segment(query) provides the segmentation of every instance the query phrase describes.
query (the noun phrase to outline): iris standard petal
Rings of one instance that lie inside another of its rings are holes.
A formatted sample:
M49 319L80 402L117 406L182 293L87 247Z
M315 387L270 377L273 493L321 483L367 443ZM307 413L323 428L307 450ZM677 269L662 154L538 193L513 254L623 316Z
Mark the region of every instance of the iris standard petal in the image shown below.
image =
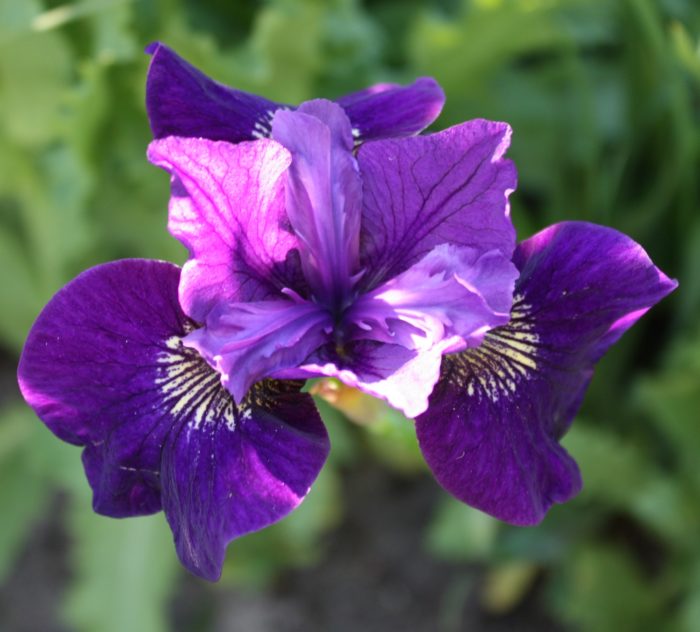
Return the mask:
M289 225L284 207L284 175L290 164L289 152L273 140L232 144L201 139L170 137L151 143L148 154L151 161L171 173L171 197L169 207L169 229L190 251L190 259L183 268L180 292L180 301L186 313L197 321L203 322L209 312L217 303L261 300L272 297L277 298L281 289L287 287L302 291L303 280L297 254L298 242Z
M475 248L483 252L497 250L510 259L515 243L515 234L509 215L508 195L516 188L516 171L511 161L502 158L510 142L511 129L507 124L480 120L473 120L432 135L367 143L358 150L358 161L363 180L364 199L361 240L361 265L367 271L361 282L363 288L371 289L406 270L436 246L445 243Z
M616 339L652 306L677 286L654 265L640 246L616 230L585 223L569 222L552 226L519 245L514 258L520 272L510 324L488 332L481 346L444 359L441 378L431 397L428 411L416 420L417 434L423 453L438 481L457 498L498 518L516 524L526 525L538 523L552 504L565 502L582 487L577 465L558 443L577 411L595 363Z
M422 77L406 87L395 84L378 84L340 98L336 102L342 106L352 123L354 136L357 142L395 137L412 136L419 133L437 119L444 105L445 95L437 81L429 77Z
M231 88L211 79L180 57L167 46L156 42L146 49L152 56L146 84L146 107L155 139L173 136L204 138L211 140L223 140L235 143L269 136L271 117L282 105L255 95Z
M183 345L181 340L196 326L180 309L177 299L180 270L174 265L157 261L127 260L105 264L86 271L57 293L40 314L30 333L19 364L18 377L22 394L44 422L59 438L84 447L83 458L97 513L120 517L152 513L164 507L175 534L181 559L190 570L210 579L218 576L224 546L231 538L279 519L299 503L316 476L329 450L327 435L309 395L298 393L300 383L261 382L238 407L220 382L220 377L195 351ZM204 473L205 460L209 478L196 489L197 499L187 495L195 489L179 486L185 479L195 484ZM199 511L206 506L208 526L194 533L191 528L206 519Z
M235 143L269 136L272 117L277 110L294 108L216 82L191 65L166 46L156 42L145 50L152 55L146 86L146 104L154 138L170 136L198 137ZM356 142L368 140L417 134L433 122L441 111L445 98L443 91L434 79L423 76L407 87L394 84L378 84L340 98L336 101L344 107L352 123Z
M324 99L303 103L297 111L280 111L275 115L272 126L273 138L290 151L292 163L287 173L286 192L286 209L288 218L298 238L304 272L316 300L335 313L346 307L350 299L353 276L359 271L359 240L362 199L362 184L352 152L353 145L350 122L340 106Z

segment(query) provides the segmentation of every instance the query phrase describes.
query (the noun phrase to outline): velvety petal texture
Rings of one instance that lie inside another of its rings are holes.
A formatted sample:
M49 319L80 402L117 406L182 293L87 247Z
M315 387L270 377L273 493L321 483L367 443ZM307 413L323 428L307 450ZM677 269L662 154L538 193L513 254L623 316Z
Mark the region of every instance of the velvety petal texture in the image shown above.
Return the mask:
M276 522L298 506L308 492L323 464L329 450L328 437L310 396L298 393L301 383L267 381L253 387L232 424L203 424L197 432L185 427L168 435L163 452L162 470L163 486L163 508L174 534L178 554L184 565L205 579L217 580L220 576L227 543L232 539Z
M288 287L299 289L304 284L298 259L298 241L289 225L285 209L284 177L291 161L290 153L275 141L265 140L236 144L189 138L170 137L151 143L148 154L150 161L171 173L171 196L169 208L169 229L189 250L190 258L183 268L180 292L180 301L186 313L202 323L216 303L252 301L278 297L281 290Z
M196 137L236 143L270 136L271 120L276 110L294 108L215 82L161 43L153 43L145 50L152 55L146 86L146 105L155 139L169 136ZM420 132L434 121L441 111L445 98L443 91L434 79L423 76L407 87L394 84L379 84L338 99L351 120L355 141L414 135Z
M353 134L357 141L413 136L428 127L439 115L446 99L443 90L433 78L421 77L409 86L401 86L397 84L378 84L338 99L337 103L342 106L353 124Z
M378 141L364 144L357 153L364 189L361 242L361 265L367 271L361 282L363 288L371 289L406 270L438 245L445 243L472 248L482 252L497 250L507 258L511 257L515 244L515 233L510 219L508 196L516 188L516 171L511 161L503 158L510 141L511 130L507 124L481 120L474 120L431 135L404 139Z
M298 392L300 383L261 382L237 405L221 385L220 378L196 352L184 346L182 340L195 326L176 301L181 270L169 263L127 259L102 265L86 271L57 293L40 314L30 333L19 364L18 377L22 394L44 422L61 439L84 447L83 458L88 479L94 492L94 509L101 514L120 517L151 513L163 508L174 531L179 556L190 571L211 580L219 576L227 542L239 535L260 528L286 515L302 500L325 460L329 447L326 432L309 396Z
M173 136L222 140L235 143L269 136L272 116L282 105L255 95L234 89L214 81L180 57L168 47L160 43L153 43L145 50L152 55L146 86L146 106L154 137L158 139Z
M290 151L293 161L287 173L286 190L286 213L299 241L303 269L315 299L333 312L339 312L349 303L352 286L352 276L357 273L359 264L359 241L362 195L361 181L352 152L353 144L350 123L341 107L329 101L317 100L302 104L297 112L279 111L273 121L273 138Z
M615 230L587 223L569 222L555 225L520 244L513 259L521 273L516 288L511 322L487 333L481 346L445 358L440 380L431 396L429 410L415 421L422 452L439 482L459 499L502 520L521 525L538 524L552 504L565 502L582 487L577 465L559 443L577 410L597 360L618 337L652 306L677 286L654 265L639 244Z

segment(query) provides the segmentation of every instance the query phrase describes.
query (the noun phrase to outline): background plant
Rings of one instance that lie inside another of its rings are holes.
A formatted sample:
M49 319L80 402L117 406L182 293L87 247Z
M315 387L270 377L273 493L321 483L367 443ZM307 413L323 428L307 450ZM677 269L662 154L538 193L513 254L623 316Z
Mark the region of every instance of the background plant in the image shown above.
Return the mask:
M162 516L119 522L94 516L76 450L57 442L21 403L12 377L21 345L34 316L61 285L91 264L134 255L183 262L185 253L165 231L168 180L144 160L150 135L144 110L145 44L159 38L216 79L281 101L296 102L317 95L334 96L376 81L408 82L421 73L437 77L448 95L440 127L478 116L509 121L515 130L510 154L519 168L520 182L511 210L521 238L561 219L582 219L615 226L643 244L658 265L681 281L681 288L638 324L601 364L579 418L565 443L581 466L586 486L578 500L553 510L539 529L509 528L450 499L435 487L435 507L424 542L431 555L478 571L480 607L495 613L509 612L537 586L552 618L581 630L700 630L700 422L700 47L700 6L693 0L277 0L246 2L175 0L88 0L77 2L0 0L0 508L0 582L13 583L33 526L50 516L57 492L65 509L59 526L68 533L69 582L61 588L61 620L70 630L160 630L168 626L168 601L183 581ZM291 566L312 565L324 556L323 539L340 521L346 478L370 459L412 481L424 476L411 425L384 407L334 386L314 386L333 434L333 459L301 510L270 530L242 539L231 550L219 592L233 585L263 588ZM449 616L435 619L450 630Z

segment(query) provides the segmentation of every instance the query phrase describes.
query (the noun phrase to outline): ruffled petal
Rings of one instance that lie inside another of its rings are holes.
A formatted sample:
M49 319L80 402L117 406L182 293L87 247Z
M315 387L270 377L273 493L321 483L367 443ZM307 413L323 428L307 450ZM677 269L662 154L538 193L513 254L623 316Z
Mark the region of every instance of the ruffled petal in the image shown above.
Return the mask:
M241 302L277 298L281 289L288 287L303 291L303 280L297 254L298 242L289 225L285 211L284 188L284 175L290 164L289 152L273 140L232 144L201 139L171 137L151 142L148 154L151 161L171 173L171 196L169 208L169 229L190 251L190 259L183 268L180 290L180 301L186 313L202 323L211 309L219 302Z
M359 262L359 238L362 200L362 185L352 151L353 145L350 123L342 108L329 101L317 100L302 104L297 112L281 111L276 114L272 125L273 137L288 149L292 156L292 163L289 169L286 190L286 203L287 215L299 239L302 267L316 299L331 310L339 310L345 307L350 295L353 274L357 273Z
M83 458L97 513L118 517L152 513L164 508L174 533L181 560L193 572L211 580L219 576L226 543L235 536L264 526L284 516L299 503L320 470L329 448L327 435L310 396L298 392L301 383L262 382L237 406L213 369L181 340L196 326L182 311L176 298L180 274L178 267L161 261L127 260L102 265L85 272L57 293L37 319L29 335L17 370L21 392L43 421L61 439L85 447Z
M432 77L421 77L409 86L401 86L397 84L377 84L366 89L341 97L337 101L345 110L353 125L353 134L357 142L415 135L430 125L439 116L445 101L445 94L439 84Z
M361 263L366 272L361 282L364 288L371 289L406 270L436 246L445 243L474 248L482 252L496 250L510 260L515 244L515 234L509 215L508 196L516 187L516 172L512 162L503 158L510 141L511 130L507 124L480 120L474 120L428 136L371 142L363 145L358 152L358 161L363 180L364 196L361 242Z
M442 244L404 272L372 291L359 297L345 314L345 320L358 326L355 337L370 339L402 345L410 349L424 350L447 340L452 341L448 348L452 352L479 344L488 330L509 322L514 285L518 272L514 265L498 251L483 253L471 248Z
M279 300L259 302L220 304L207 317L206 326L194 331L185 338L184 343L198 351L221 376L223 386L234 396L235 401L240 402L254 383L280 371L298 366L314 351L328 341L333 322L328 312L312 302L299 300Z
M146 86L146 107L155 139L175 136L221 140L235 143L269 136L272 116L282 105L255 95L231 88L212 80L180 57L169 48L161 43L153 43L145 50L152 55Z
M329 451L328 437L310 396L298 392L299 386L286 382L264 382L255 386L230 424L202 424L197 428L187 425L169 434L163 452L162 476L163 482L163 507L174 534L179 558L189 570L208 580L219 579L228 541L266 526L284 517L302 501L319 472Z
M335 343L326 345L314 353L299 368L280 371L275 377L289 379L303 379L323 376L337 378L348 386L356 388L370 395L382 399L408 417L414 417L426 410L429 396L440 375L441 358L451 341L444 341L426 350L416 351L397 344L388 344L371 340L357 340L340 345Z
M577 466L559 443L580 404L597 360L640 316L677 286L656 267L638 244L615 230L586 223L570 222L552 226L519 245L513 260L520 271L510 324L488 332L481 346L444 359L441 378L431 397L428 411L416 420L418 438L426 460L440 483L457 498L498 518L515 524L526 525L539 523L552 504L564 502L580 491L581 481Z

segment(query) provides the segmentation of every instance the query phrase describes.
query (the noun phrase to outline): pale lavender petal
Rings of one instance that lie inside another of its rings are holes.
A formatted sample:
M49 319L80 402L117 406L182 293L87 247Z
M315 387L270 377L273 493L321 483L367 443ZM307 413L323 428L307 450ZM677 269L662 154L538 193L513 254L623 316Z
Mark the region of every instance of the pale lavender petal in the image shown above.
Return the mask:
M358 161L363 180L364 200L361 241L361 264L366 273L361 282L363 288L371 289L409 268L436 246L446 243L475 248L482 252L497 250L507 258L511 257L515 243L515 234L509 215L508 196L516 187L516 172L512 162L502 158L509 144L511 131L507 124L475 119L433 135L366 143L359 150Z
M55 295L39 316L28 337L18 368L19 385L25 398L48 427L61 439L84 447L83 459L88 480L94 492L94 509L101 514L121 517L153 513L165 507L182 561L190 571L212 580L219 576L226 544L233 538L282 518L301 501L322 465L329 448L327 435L309 395L298 393L301 383L261 382L238 407L220 382L219 375L194 351L183 345L182 340L195 325L182 311L177 300L180 269L169 263L126 259L87 270Z
M426 459L439 482L456 497L503 520L522 525L539 523L552 504L564 502L580 491L581 481L577 466L559 442L574 417L593 372L594 365L611 344L647 310L677 286L654 265L640 246L618 231L590 224L571 222L550 227L519 246L513 259L521 272L510 323L487 334L482 345L444 359L441 379L431 397L429 410L416 420L419 441Z
M153 43L146 49L152 56L146 84L146 107L155 139L171 136L202 138L210 140L223 140L233 143L269 136L271 116L282 105L258 96L228 87L209 78L161 43Z
M149 159L172 174L169 229L190 251L190 259L183 268L180 292L180 301L186 313L202 323L211 309L219 302L239 302L277 298L281 289L288 287L303 291L303 279L295 250L299 245L289 226L284 207L284 175L290 163L290 153L272 139L236 144L199 139L170 137L152 142L149 148Z
M344 308L349 300L353 276L358 272L362 187L352 151L353 146L350 123L340 107L329 101L318 100L303 104L297 112L279 111L273 119L273 137L288 149L293 157L286 185L286 212L299 240L302 266L317 301L334 311Z
M337 101L345 110L352 123L354 136L359 141L416 135L430 125L439 115L446 99L443 90L432 77L420 77L410 86L401 86L397 84L378 84L357 92L341 97Z
M302 501L319 472L329 451L328 436L309 395L298 393L298 385L273 381L256 384L234 419L228 424L202 424L198 427L186 426L169 434L163 450L163 507L174 534L178 553L184 565L197 575L210 580L219 579L228 541L264 527L284 517Z
M518 272L514 265L497 250L484 253L472 248L443 244L435 248L412 267L374 290L359 297L344 316L346 322L358 325L359 329L355 337L391 342L416 350L426 350L447 340L453 341L447 348L451 353L479 344L489 329L507 323L509 319L514 285Z
M313 352L328 341L333 322L327 311L308 301L277 300L260 302L220 304L208 315L205 326L192 332L185 340L186 345L195 349L221 374L222 383L239 403L253 383L282 370L298 366Z
M279 376L303 378L323 376L337 378L347 385L384 400L410 418L417 416L426 410L429 396L440 375L441 357L451 342L447 340L420 352L395 344L386 344L369 340L360 340L347 343L341 346L329 345L321 349L296 370L284 372Z

